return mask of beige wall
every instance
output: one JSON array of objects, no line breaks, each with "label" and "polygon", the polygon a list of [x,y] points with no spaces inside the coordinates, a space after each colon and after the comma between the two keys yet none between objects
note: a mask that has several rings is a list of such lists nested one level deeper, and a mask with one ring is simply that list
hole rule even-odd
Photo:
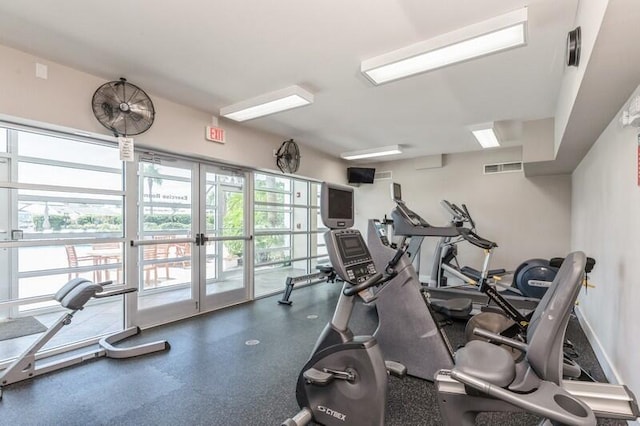
[{"label": "beige wall", "polygon": [[[379,171],[393,171],[393,181],[402,185],[403,197],[409,207],[433,225],[447,225],[449,217],[439,203],[443,199],[459,204],[466,203],[476,223],[478,234],[499,243],[491,266],[513,269],[524,260],[539,257],[566,256],[570,243],[570,220],[571,184],[569,175],[564,175],[527,178],[520,172],[489,175],[483,175],[483,165],[499,162],[521,161],[522,153],[520,147],[480,152],[448,155],[443,156],[443,167],[416,170],[422,161],[410,160],[371,164]],[[380,218],[389,214],[393,207],[390,197],[389,181],[380,181],[370,185],[361,185],[356,191],[356,224],[361,229],[366,229],[366,221],[370,218]],[[481,250],[467,245],[460,245],[461,261],[471,266],[480,267],[483,254]],[[422,250],[421,276],[429,275],[433,251],[437,243],[436,239],[425,239]]]},{"label": "beige wall", "polygon": [[[598,261],[590,278],[597,287],[581,293],[579,309],[592,344],[610,380],[625,382],[637,395],[640,391],[640,327],[638,323],[638,303],[640,299],[640,286],[638,270],[640,258],[640,189],[638,185],[637,164],[638,128],[622,128],[618,120],[620,116],[620,111],[599,138],[573,174],[572,248],[584,250]],[[639,87],[632,96],[640,94]]]},{"label": "beige wall", "polygon": [[[91,100],[95,90],[107,80],[91,75],[0,45],[0,113],[22,118],[104,135],[110,134],[94,117],[91,108]],[[211,125],[212,113],[196,110],[150,94],[156,110],[155,122],[149,131],[135,137],[135,143],[141,146],[188,155],[205,157],[248,167],[277,170],[273,153],[286,137],[260,132],[224,119],[218,124],[226,130],[226,145],[206,141],[204,137],[206,125]],[[345,166],[342,161],[300,144],[302,160],[298,175],[317,179],[344,182],[345,176]],[[48,66],[48,80],[35,78],[35,65],[37,61]],[[144,87],[143,82],[131,82]]]}]

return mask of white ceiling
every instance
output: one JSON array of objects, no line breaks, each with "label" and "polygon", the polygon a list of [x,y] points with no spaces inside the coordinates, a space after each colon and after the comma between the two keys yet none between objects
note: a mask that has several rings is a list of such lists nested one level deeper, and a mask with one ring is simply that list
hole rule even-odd
[{"label": "white ceiling", "polygon": [[[298,83],[316,95],[314,105],[248,121],[246,125],[272,132],[335,155],[345,151],[399,144],[406,150],[403,157],[480,150],[465,126],[490,121],[500,121],[505,128],[518,129],[520,122],[554,116],[563,71],[566,35],[574,23],[578,0],[392,0],[253,1],[183,0],[178,3],[153,0],[95,2],[83,0],[24,0],[0,2],[0,43],[112,80],[122,76],[150,93],[218,115],[218,108]],[[358,72],[361,61],[528,5],[528,46],[512,50],[375,87]],[[519,144],[517,132],[510,132],[508,146]]]}]

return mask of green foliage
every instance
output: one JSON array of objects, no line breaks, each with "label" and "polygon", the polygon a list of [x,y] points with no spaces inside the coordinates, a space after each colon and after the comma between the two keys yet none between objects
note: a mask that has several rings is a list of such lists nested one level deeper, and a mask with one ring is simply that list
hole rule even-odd
[{"label": "green foliage", "polygon": [[79,225],[83,225],[92,224],[97,225],[101,224],[122,225],[122,216],[91,215],[87,215],[83,215],[77,218],[75,222]]},{"label": "green foliage", "polygon": [[[63,228],[67,228],[72,222],[70,216],[67,214],[61,215],[57,215],[53,214],[48,216],[51,229],[55,231],[59,231]],[[33,220],[35,224],[36,231],[42,231],[44,228],[44,215],[34,214],[33,216]]]},{"label": "green foliage", "polygon": [[190,229],[191,225],[175,222],[167,222],[159,225],[158,228],[162,230],[177,230]]},{"label": "green foliage", "polygon": [[[240,236],[243,232],[244,217],[243,194],[241,193],[227,193],[226,204],[226,213],[223,219],[223,236]],[[241,257],[243,254],[244,241],[227,241],[223,243],[229,253],[234,256]]]},{"label": "green foliage", "polygon": [[173,214],[169,215],[163,214],[146,214],[144,218],[145,223],[153,223],[159,225],[169,223],[174,223],[186,225],[191,225],[191,215],[187,214]]}]

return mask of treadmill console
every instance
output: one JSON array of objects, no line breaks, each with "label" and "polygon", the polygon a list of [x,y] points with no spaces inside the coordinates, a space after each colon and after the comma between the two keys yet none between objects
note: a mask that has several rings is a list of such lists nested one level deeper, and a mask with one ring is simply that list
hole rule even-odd
[{"label": "treadmill console", "polygon": [[359,231],[354,229],[331,230],[325,234],[325,240],[331,262],[338,276],[345,281],[354,284],[362,283],[372,276],[377,272],[371,255]]},{"label": "treadmill console", "polygon": [[414,226],[419,226],[428,227],[431,225],[420,216],[411,210],[402,202],[397,204],[397,209],[406,220],[410,222]]}]

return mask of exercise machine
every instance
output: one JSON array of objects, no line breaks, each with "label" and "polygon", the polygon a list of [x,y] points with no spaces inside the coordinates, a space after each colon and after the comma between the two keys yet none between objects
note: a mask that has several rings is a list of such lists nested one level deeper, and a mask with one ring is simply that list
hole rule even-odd
[{"label": "exercise machine", "polygon": [[[498,310],[512,320],[520,331],[525,331],[529,321],[526,315],[534,310],[539,300],[515,295],[503,295],[489,278],[489,266],[493,250],[497,245],[493,242],[477,235],[472,229],[453,225],[442,227],[433,226],[415,212],[408,208],[406,204],[402,199],[400,184],[392,183],[394,201],[396,206],[391,213],[395,235],[413,239],[417,235],[421,242],[424,236],[434,236],[442,239],[449,238],[461,239],[484,250],[485,255],[479,280],[474,280],[460,273],[460,278],[470,285],[464,289],[447,287],[441,288],[428,286],[428,292],[432,300],[445,300],[453,298],[468,297],[472,299],[475,304],[481,300],[480,310]],[[483,294],[480,298],[476,297],[478,291]],[[493,303],[493,307],[489,307],[489,302]]]},{"label": "exercise machine", "polygon": [[[525,411],[545,418],[544,425],[560,424],[581,426],[596,425],[596,417],[635,420],[640,414],[634,394],[626,386],[597,383],[568,381],[563,380],[563,342],[570,314],[580,289],[586,264],[586,256],[581,252],[575,252],[566,257],[548,291],[542,299],[533,314],[525,343],[477,328],[473,332],[489,341],[472,340],[456,352],[455,365],[452,369],[439,372],[436,379],[439,406],[445,425],[474,426],[477,414],[484,411],[512,412]],[[516,362],[508,351],[496,344],[509,346],[522,353],[522,360]]]},{"label": "exercise machine", "polygon": [[411,260],[407,253],[408,246],[403,239],[395,250],[384,244],[377,234],[378,221],[370,219],[368,230],[368,245],[377,269],[385,271],[393,276],[389,281],[375,289],[375,305],[378,316],[378,324],[374,334],[386,359],[398,362],[406,367],[408,375],[433,382],[436,373],[441,369],[453,367],[453,351],[448,339],[439,322],[435,319],[432,307],[425,295]]},{"label": "exercise machine", "polygon": [[[394,223],[386,218],[382,221],[375,219],[370,219],[368,222],[367,244],[372,253],[375,253],[374,257],[377,265],[380,269],[394,267],[391,262],[397,263],[400,258],[395,256],[405,256],[411,261],[410,250],[410,244],[405,244],[406,238],[400,243],[400,247],[396,244],[390,242],[387,236],[387,226]],[[469,318],[472,310],[472,299],[462,297],[443,300],[428,300],[429,304],[433,310],[448,319],[456,319],[465,320]],[[423,295],[428,297],[428,293],[422,287]]]},{"label": "exercise machine", "polygon": [[[530,259],[520,264],[512,274],[512,282],[508,285],[501,284],[502,278],[509,273],[504,269],[494,269],[488,271],[488,276],[494,279],[496,285],[501,285],[508,291],[526,297],[537,299],[541,299],[553,280],[564,258],[556,257],[549,259]],[[447,273],[467,282],[471,280],[479,281],[481,272],[469,266],[460,266],[457,260],[457,244],[463,240],[459,239],[442,238],[439,243],[434,254],[430,281],[430,285],[443,286],[447,284]],[[442,200],[441,204],[451,216],[451,223],[460,226],[468,225],[471,230],[475,232],[476,225],[466,205],[459,206],[446,200]],[[588,257],[585,269],[586,273],[590,273],[595,264],[595,259]],[[495,249],[497,244],[493,243]]]},{"label": "exercise machine", "polygon": [[[529,299],[515,296],[508,299],[488,281],[488,268],[494,243],[484,239],[465,227],[451,226],[439,227],[433,226],[407,207],[401,196],[399,185],[393,183],[396,206],[391,213],[395,235],[404,237],[392,261],[409,271],[401,275],[402,281],[396,277],[378,291],[376,304],[379,316],[379,329],[374,335],[378,340],[386,357],[402,363],[407,367],[408,374],[431,380],[441,366],[453,363],[450,346],[444,333],[433,319],[432,308],[437,300],[464,300],[464,296],[472,297],[479,293],[488,298],[467,323],[466,332],[467,339],[478,339],[471,331],[478,326],[509,337],[525,339],[533,310],[539,301],[535,299],[535,306],[526,306],[530,310],[522,310],[510,301],[533,302]],[[454,289],[452,293],[449,288],[439,288],[421,287],[410,257],[407,253],[412,244],[406,242],[407,237],[438,236],[442,238],[461,238],[485,250],[485,258],[478,287],[465,290]],[[568,356],[565,360],[564,373],[566,377],[592,380],[589,374]],[[390,256],[382,246],[380,238],[371,238],[374,232],[369,228],[369,243],[378,265]],[[382,290],[394,284],[398,288],[385,298]],[[428,299],[420,297],[421,289]],[[409,327],[398,326],[406,323]],[[385,299],[390,301],[385,305]]]},{"label": "exercise machine", "polygon": [[302,275],[294,277],[286,277],[285,288],[282,299],[278,300],[278,304],[288,305],[289,306],[293,304],[290,298],[292,292],[295,284],[302,283],[306,283],[311,284],[323,282],[334,283],[336,278],[336,274],[332,266],[328,265],[317,265],[316,268],[319,271],[315,273]]},{"label": "exercise machine", "polygon": [[295,416],[284,421],[282,426],[298,426],[305,425],[312,421],[329,426],[350,424],[380,426],[384,424],[388,371],[399,376],[404,375],[404,367],[396,363],[386,362],[375,338],[371,336],[354,336],[348,325],[358,293],[384,282],[383,273],[377,270],[370,253],[359,231],[350,228],[353,224],[353,188],[323,183],[321,191],[321,211],[323,223],[330,229],[324,236],[329,256],[337,275],[345,281],[332,318],[322,332],[316,343],[311,356],[300,373],[297,381],[296,398],[301,410]]},{"label": "exercise machine", "polygon": [[[520,264],[513,274],[513,279],[512,286],[516,287],[523,295],[533,297],[542,298],[556,275],[564,259],[560,257],[555,257],[550,259],[542,259],[538,258],[530,259]],[[596,261],[588,256],[585,268],[585,284],[588,280],[588,274],[592,271]]]},{"label": "exercise machine", "polygon": [[99,339],[99,349],[71,356],[46,363],[39,363],[38,351],[65,326],[70,324],[74,316],[78,311],[83,309],[88,301],[93,298],[97,299],[121,295],[137,291],[133,288],[103,291],[105,286],[112,284],[112,281],[95,283],[83,278],[76,278],[71,280],[58,290],[54,297],[63,307],[71,311],[64,314],[52,325],[27,349],[5,369],[0,374],[0,400],[5,386],[63,368],[78,364],[90,359],[101,357],[116,358],[120,359],[134,357],[160,351],[168,350],[170,346],[167,341],[159,341],[123,348],[119,348],[112,345],[140,333],[139,327],[132,327]]},{"label": "exercise machine", "polygon": [[[481,278],[482,272],[469,266],[460,266],[457,260],[457,247],[458,243],[466,240],[461,237],[454,238],[447,236],[441,238],[434,253],[430,278],[428,285],[432,287],[445,287],[448,281],[446,273],[461,280],[465,283],[477,283]],[[446,200],[442,200],[441,204],[451,215],[451,225],[458,227],[467,227],[473,232],[475,232],[475,224],[464,203],[461,208],[454,204],[450,203]],[[508,272],[504,269],[492,269],[487,272],[487,276],[499,281],[503,275]],[[490,250],[499,247],[495,242],[487,240]]]}]

